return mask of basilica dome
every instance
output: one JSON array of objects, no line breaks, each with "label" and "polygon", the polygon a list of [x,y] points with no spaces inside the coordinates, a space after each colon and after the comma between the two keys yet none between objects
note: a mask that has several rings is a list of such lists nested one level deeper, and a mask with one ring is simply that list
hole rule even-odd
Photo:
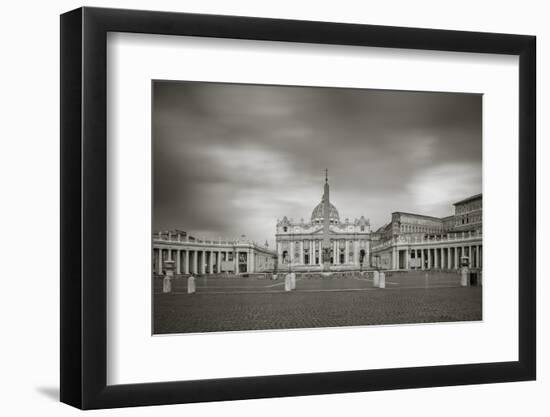
[{"label": "basilica dome", "polygon": [[[311,216],[311,223],[322,223],[324,219],[324,201],[321,201],[314,209]],[[335,224],[339,223],[339,214],[337,208],[333,204],[329,202],[330,210],[330,223]]]}]

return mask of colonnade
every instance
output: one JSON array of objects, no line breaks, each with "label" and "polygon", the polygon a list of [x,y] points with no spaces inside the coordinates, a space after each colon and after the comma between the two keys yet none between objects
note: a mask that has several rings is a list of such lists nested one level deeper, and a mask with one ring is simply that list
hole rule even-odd
[{"label": "colonnade", "polygon": [[[194,249],[190,248],[182,249],[162,248],[158,247],[153,249],[153,272],[160,275],[164,273],[164,261],[175,261],[175,274],[211,274],[225,272],[224,268],[232,272],[255,272],[255,256],[253,250],[229,250],[200,248]],[[245,265],[239,268],[239,254],[244,254],[243,258]],[[222,264],[222,262],[229,262],[232,261],[232,267],[228,269],[228,263]]]},{"label": "colonnade", "polygon": [[456,269],[460,268],[461,257],[468,257],[469,261],[469,268],[482,269],[482,244],[467,244],[469,245],[426,247],[412,247],[401,249],[397,246],[392,248],[392,269],[396,270],[401,269],[407,270],[412,269]]}]

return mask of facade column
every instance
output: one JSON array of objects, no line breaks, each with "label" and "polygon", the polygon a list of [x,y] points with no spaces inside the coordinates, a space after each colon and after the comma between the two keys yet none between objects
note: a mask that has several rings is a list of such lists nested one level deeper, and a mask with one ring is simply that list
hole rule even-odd
[{"label": "facade column", "polygon": [[238,261],[238,255],[239,253],[237,249],[235,249],[234,252],[233,263],[234,261],[234,272],[236,275],[239,271],[238,266],[239,268]]},{"label": "facade column", "polygon": [[333,243],[333,256],[334,264],[337,265],[339,264],[338,242],[339,241],[335,239]]},{"label": "facade column", "polygon": [[431,248],[428,248],[427,250],[428,260],[427,269],[431,269],[432,267],[431,250]]},{"label": "facade column", "polygon": [[291,266],[294,262],[294,256],[295,254],[294,249],[295,251],[294,244],[294,240],[291,240],[290,243],[289,259],[291,264]]},{"label": "facade column", "polygon": [[185,250],[184,267],[184,274],[189,274],[189,249]]},{"label": "facade column", "polygon": [[349,242],[347,238],[345,241],[344,248],[345,246],[345,253],[344,260],[345,264],[349,264]]},{"label": "facade column", "polygon": [[300,240],[300,264],[303,265],[305,264],[304,253],[304,239]]},{"label": "facade column", "polygon": [[172,250],[171,248],[167,250],[168,252],[167,256],[167,260],[170,261],[172,260]]},{"label": "facade column", "polygon": [[449,271],[452,267],[451,260],[452,262],[451,253],[451,249],[449,246],[447,249],[447,268]]},{"label": "facade column", "polygon": [[482,269],[483,269],[483,265],[482,252],[482,245],[480,245],[478,246],[479,262],[479,268]]},{"label": "facade column", "polygon": [[410,263],[411,251],[408,247],[405,252],[405,268],[406,270],[410,270]]},{"label": "facade column", "polygon": [[424,254],[424,249],[422,249],[424,248],[420,249],[421,261],[421,269],[423,270],[425,269]]},{"label": "facade column", "polygon": [[310,265],[314,265],[314,256],[315,258],[314,249],[314,242],[313,240],[309,240],[309,263]]},{"label": "facade column", "polygon": [[281,264],[282,264],[282,242],[278,241],[276,243],[277,249],[278,259],[278,263]]},{"label": "facade column", "polygon": [[353,242],[354,254],[354,262],[355,266],[359,267],[359,242],[358,240],[354,240]]},{"label": "facade column", "polygon": [[217,254],[217,261],[216,266],[217,264],[216,273],[221,273],[221,262],[222,258],[221,251],[218,251]]}]

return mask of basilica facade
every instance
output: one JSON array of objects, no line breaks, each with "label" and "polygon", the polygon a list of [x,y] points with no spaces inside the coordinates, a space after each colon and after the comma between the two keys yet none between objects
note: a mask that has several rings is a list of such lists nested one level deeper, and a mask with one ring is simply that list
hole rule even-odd
[{"label": "basilica facade", "polygon": [[352,221],[348,219],[341,220],[338,210],[331,202],[328,178],[325,178],[324,192],[320,203],[313,209],[309,223],[302,220],[296,222],[284,216],[276,225],[276,242],[278,266],[279,270],[306,271],[322,271],[327,272],[366,269],[370,267],[370,221],[363,216]]}]

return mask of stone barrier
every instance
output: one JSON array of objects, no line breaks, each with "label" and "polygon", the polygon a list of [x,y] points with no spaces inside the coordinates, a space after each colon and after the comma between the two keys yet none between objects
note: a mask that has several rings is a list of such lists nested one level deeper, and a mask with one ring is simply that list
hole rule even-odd
[{"label": "stone barrier", "polygon": [[373,285],[376,289],[379,285],[379,279],[380,275],[379,271],[375,270],[373,273]]},{"label": "stone barrier", "polygon": [[461,269],[461,286],[466,287],[468,286],[468,274],[469,270],[467,266],[463,266]]},{"label": "stone barrier", "polygon": [[196,287],[195,278],[192,276],[190,276],[187,281],[187,292],[188,294],[192,294],[196,292]]},{"label": "stone barrier", "polygon": [[285,292],[288,292],[292,290],[292,279],[290,274],[286,274],[285,277],[285,282],[284,289],[285,287]]},{"label": "stone barrier", "polygon": [[171,281],[171,276],[166,275],[163,279],[163,293],[170,293],[172,288]]},{"label": "stone barrier", "polygon": [[293,271],[291,274],[290,272],[291,280],[291,290],[295,290],[296,288],[296,275]]}]

